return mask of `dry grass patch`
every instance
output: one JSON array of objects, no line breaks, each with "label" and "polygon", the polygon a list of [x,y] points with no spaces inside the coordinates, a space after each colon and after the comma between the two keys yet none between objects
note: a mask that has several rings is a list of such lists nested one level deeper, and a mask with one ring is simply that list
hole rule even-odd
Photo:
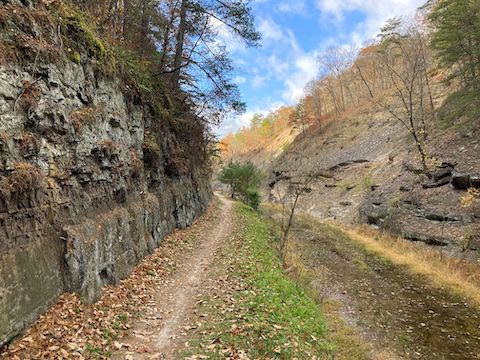
[{"label": "dry grass patch", "polygon": [[98,109],[94,106],[86,106],[74,110],[70,115],[71,122],[76,132],[78,132],[84,127],[94,123],[97,118]]},{"label": "dry grass patch", "polygon": [[3,179],[0,184],[1,186],[1,191],[4,195],[13,193],[20,194],[25,194],[33,190],[38,189],[45,188],[45,176],[37,166],[24,162],[15,162],[15,168],[11,174]]},{"label": "dry grass patch", "polygon": [[402,238],[386,234],[381,235],[376,231],[365,226],[353,228],[341,228],[351,239],[360,244],[367,250],[390,261],[395,264],[405,266],[412,272],[425,276],[437,286],[446,288],[451,290],[455,293],[469,298],[475,305],[480,306],[480,274],[478,270],[478,264],[452,257],[436,248],[429,248],[420,244],[413,243]]}]

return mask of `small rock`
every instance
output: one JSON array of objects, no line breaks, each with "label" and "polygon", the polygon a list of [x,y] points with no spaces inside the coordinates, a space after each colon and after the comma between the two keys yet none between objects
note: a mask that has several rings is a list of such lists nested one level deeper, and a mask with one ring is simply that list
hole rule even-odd
[{"label": "small rock", "polygon": [[470,186],[477,189],[480,189],[480,176],[476,175],[477,176],[471,176],[470,179]]},{"label": "small rock", "polygon": [[427,182],[422,184],[423,188],[433,188],[440,187],[446,185],[450,183],[452,179],[449,175],[448,177],[444,177],[437,180],[433,179]]},{"label": "small rock", "polygon": [[471,187],[470,186],[470,175],[462,174],[453,174],[451,184],[452,182],[453,187],[459,190],[466,190]]}]

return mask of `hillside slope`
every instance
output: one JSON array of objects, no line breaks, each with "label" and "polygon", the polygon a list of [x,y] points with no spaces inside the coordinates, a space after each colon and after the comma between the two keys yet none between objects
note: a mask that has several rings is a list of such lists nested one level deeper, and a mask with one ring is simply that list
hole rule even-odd
[{"label": "hillside slope", "polygon": [[[465,116],[447,117],[447,109],[455,104],[452,99],[444,100],[450,91],[437,81],[435,88],[435,100],[439,115],[427,124],[429,134],[426,143],[429,164],[434,178],[430,179],[422,174],[420,160],[411,136],[403,125],[375,103],[367,102],[356,109],[342,113],[320,126],[313,126],[299,135],[273,163],[257,161],[269,175],[267,190],[269,201],[279,202],[278,190],[289,186],[288,178],[307,173],[315,175],[315,179],[309,186],[311,191],[300,199],[299,209],[321,219],[337,220],[346,223],[367,223],[403,236],[414,241],[422,241],[431,245],[443,245],[459,251],[467,245],[473,250],[480,248],[479,230],[480,216],[478,210],[461,206],[468,187],[479,187],[480,161],[478,154],[480,147],[480,126],[478,119]],[[241,161],[249,161],[263,153],[257,150],[254,154],[243,154],[236,158]]]}]

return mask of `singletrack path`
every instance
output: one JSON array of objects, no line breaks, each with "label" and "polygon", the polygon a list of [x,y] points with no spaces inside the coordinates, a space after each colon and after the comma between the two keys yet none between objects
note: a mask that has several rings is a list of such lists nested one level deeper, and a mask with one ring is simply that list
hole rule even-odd
[{"label": "singletrack path", "polygon": [[156,292],[156,300],[138,320],[134,325],[130,336],[122,342],[120,350],[113,354],[113,359],[173,359],[175,352],[182,341],[182,337],[185,333],[185,328],[189,323],[194,305],[200,299],[204,293],[203,285],[206,279],[208,268],[214,258],[214,254],[223,242],[228,239],[233,227],[232,202],[220,196],[222,216],[218,217],[218,223],[212,225],[198,240],[198,248],[189,256],[182,260],[174,274],[160,285]]}]

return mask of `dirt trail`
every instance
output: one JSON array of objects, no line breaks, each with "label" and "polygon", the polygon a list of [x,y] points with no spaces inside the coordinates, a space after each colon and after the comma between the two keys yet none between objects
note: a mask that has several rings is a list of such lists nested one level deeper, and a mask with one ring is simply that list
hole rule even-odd
[{"label": "dirt trail", "polygon": [[232,202],[220,196],[222,205],[220,222],[213,227],[199,239],[198,247],[193,254],[184,258],[171,278],[165,280],[156,292],[156,301],[149,306],[147,310],[134,325],[130,336],[119,345],[123,348],[113,355],[113,359],[173,359],[175,352],[182,341],[182,337],[185,333],[185,328],[189,323],[193,306],[203,295],[204,285],[208,268],[213,259],[215,253],[221,244],[231,233],[233,221],[232,208]]},{"label": "dirt trail", "polygon": [[339,306],[339,316],[356,330],[366,342],[370,343],[377,353],[387,350],[391,355],[386,358],[404,359],[441,360],[480,359],[480,311],[465,299],[440,288],[434,287],[431,283],[419,276],[414,275],[404,268],[392,264],[366,252],[339,230],[316,222],[309,218],[303,218],[293,225],[290,247],[297,257],[297,266],[302,266],[310,273],[311,287],[315,289],[321,301],[335,301]]}]

